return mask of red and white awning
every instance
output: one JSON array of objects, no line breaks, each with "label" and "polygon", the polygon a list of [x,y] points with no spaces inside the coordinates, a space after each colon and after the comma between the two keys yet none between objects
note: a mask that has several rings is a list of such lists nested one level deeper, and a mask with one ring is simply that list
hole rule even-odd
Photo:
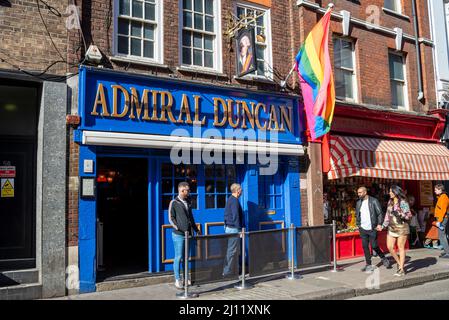
[{"label": "red and white awning", "polygon": [[449,151],[445,146],[434,143],[423,143],[355,137],[337,136],[331,136],[330,141],[330,170],[328,173],[328,179],[335,179],[354,176],[374,177],[388,179],[421,180],[449,180]]}]

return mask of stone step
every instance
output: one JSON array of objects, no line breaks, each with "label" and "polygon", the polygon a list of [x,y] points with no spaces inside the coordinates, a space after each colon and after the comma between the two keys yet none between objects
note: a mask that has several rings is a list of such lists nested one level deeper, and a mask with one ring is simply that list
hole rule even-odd
[{"label": "stone step", "polygon": [[23,284],[31,284],[39,282],[39,271],[36,269],[28,269],[24,270],[18,270],[4,271],[0,272],[0,288],[5,287],[18,285]]},{"label": "stone step", "polygon": [[5,287],[0,287],[0,300],[27,300],[40,299],[42,296],[42,284],[33,283],[31,284],[24,284],[16,285]]},{"label": "stone step", "polygon": [[99,292],[121,289],[145,286],[166,283],[170,283],[174,281],[173,273],[170,274],[156,275],[145,277],[134,278],[121,280],[111,280],[100,282],[96,284],[96,291]]}]

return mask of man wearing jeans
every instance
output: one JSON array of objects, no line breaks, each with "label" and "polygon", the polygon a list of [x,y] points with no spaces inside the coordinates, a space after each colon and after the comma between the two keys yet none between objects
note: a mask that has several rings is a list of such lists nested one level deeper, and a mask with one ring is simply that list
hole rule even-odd
[{"label": "man wearing jeans", "polygon": [[449,198],[445,192],[445,188],[443,184],[436,184],[434,190],[434,191],[437,196],[438,200],[435,207],[435,213],[436,225],[438,229],[438,233],[439,237],[440,245],[443,249],[443,253],[440,256],[440,258],[449,259],[449,245],[447,235],[448,222],[449,202]]},{"label": "man wearing jeans", "polygon": [[381,259],[384,266],[388,268],[390,265],[389,261],[378,246],[377,241],[377,231],[381,231],[381,225],[383,221],[382,216],[382,210],[379,201],[375,198],[368,195],[366,187],[362,186],[357,190],[359,199],[356,204],[356,223],[359,229],[360,235],[362,240],[362,244],[364,252],[366,265],[362,270],[364,272],[370,272],[374,270],[373,266],[371,264],[371,253],[368,245],[371,244],[372,249]]},{"label": "man wearing jeans", "polygon": [[[236,234],[240,232],[243,224],[243,212],[240,204],[238,200],[242,193],[242,189],[240,184],[235,183],[231,185],[231,189],[232,195],[228,199],[225,209],[224,218],[225,229],[225,233],[230,234]],[[235,270],[234,270],[237,265],[238,254],[240,245],[240,237],[233,237],[228,239],[226,259],[225,259],[224,263],[223,276],[225,277],[234,275]]]},{"label": "man wearing jeans", "polygon": [[201,234],[195,222],[193,217],[191,205],[188,199],[189,191],[190,191],[188,182],[181,182],[178,186],[178,196],[170,202],[168,211],[169,213],[169,221],[173,228],[172,237],[174,248],[174,252],[175,254],[173,267],[175,276],[175,284],[176,288],[181,289],[183,288],[183,283],[180,274],[180,264],[184,261],[185,249],[185,232],[188,230],[189,236],[193,236],[193,231],[197,232],[197,234]]}]

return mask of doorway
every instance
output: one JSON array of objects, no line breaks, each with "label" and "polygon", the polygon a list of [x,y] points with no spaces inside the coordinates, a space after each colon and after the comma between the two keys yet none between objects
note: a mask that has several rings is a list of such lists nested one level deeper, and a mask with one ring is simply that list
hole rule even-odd
[{"label": "doorway", "polygon": [[0,80],[0,87],[0,201],[0,270],[9,270],[35,268],[36,248],[36,212],[35,208],[36,194],[36,161],[37,139],[38,106],[39,88],[28,84],[15,82],[11,80]]},{"label": "doorway", "polygon": [[97,265],[98,269],[97,282],[110,279],[115,280],[128,276],[134,276],[148,271],[148,169],[148,160],[144,158],[111,158],[98,158],[97,183]]}]

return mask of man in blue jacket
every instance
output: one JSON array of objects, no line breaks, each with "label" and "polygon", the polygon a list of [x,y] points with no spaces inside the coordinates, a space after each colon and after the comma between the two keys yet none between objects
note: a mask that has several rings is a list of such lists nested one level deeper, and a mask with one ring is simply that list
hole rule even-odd
[{"label": "man in blue jacket", "polygon": [[[231,189],[232,195],[228,199],[226,204],[224,216],[225,232],[227,234],[235,234],[240,233],[243,225],[243,212],[240,204],[238,200],[242,193],[242,189],[240,184],[235,183],[231,185]],[[224,262],[223,276],[225,277],[234,275],[235,268],[238,264],[238,253],[240,245],[240,237],[233,237],[228,239],[228,244],[226,258]]]}]

